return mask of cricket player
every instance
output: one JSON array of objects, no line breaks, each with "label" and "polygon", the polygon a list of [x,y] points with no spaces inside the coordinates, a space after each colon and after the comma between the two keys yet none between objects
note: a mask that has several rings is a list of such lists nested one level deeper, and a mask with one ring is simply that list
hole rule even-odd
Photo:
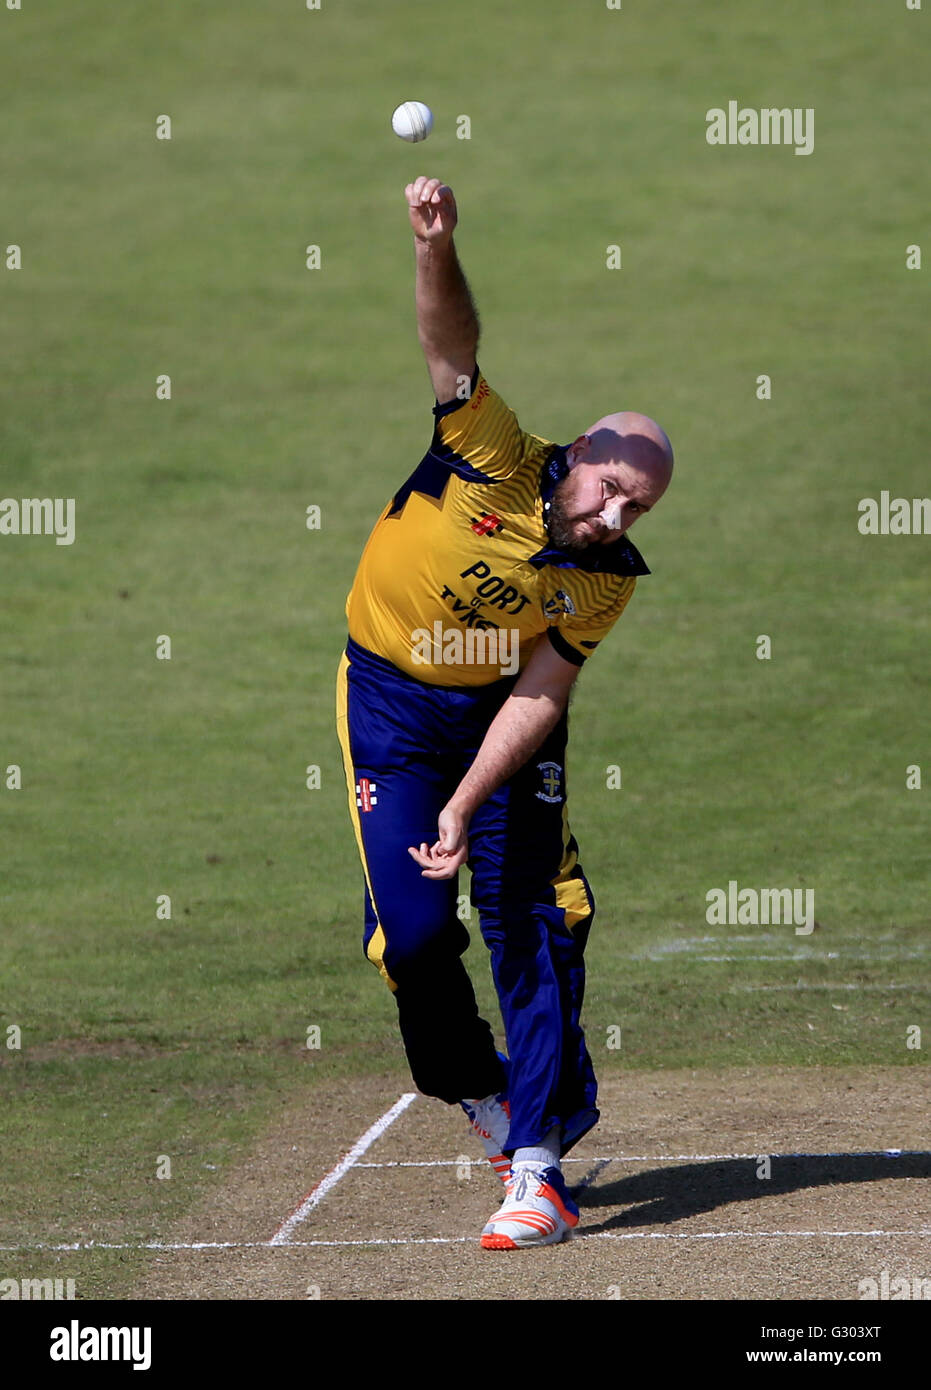
[{"label": "cricket player", "polygon": [[[580,1021],[584,984],[583,955],[595,904],[567,818],[565,760],[569,694],[581,670],[619,618],[647,567],[625,533],[664,495],[674,465],[670,441],[655,422],[631,411],[605,416],[565,447],[525,431],[476,365],[480,323],[452,240],[458,214],[452,190],[438,179],[420,176],[405,191],[415,244],[417,326],[436,400],[432,436],[426,453],[381,512],[366,545],[347,601],[348,641],[338,671],[337,720],[353,826],[365,876],[363,949],[392,991],[413,1080],[421,1092],[463,1107],[507,1191],[480,1237],[486,1249],[512,1249],[558,1242],[578,1223],[578,1210],[565,1185],[559,1161],[597,1121],[596,1082]],[[465,864],[473,872],[471,897],[491,959],[509,1055],[498,1054],[461,957],[470,939],[458,913],[458,870]]]}]

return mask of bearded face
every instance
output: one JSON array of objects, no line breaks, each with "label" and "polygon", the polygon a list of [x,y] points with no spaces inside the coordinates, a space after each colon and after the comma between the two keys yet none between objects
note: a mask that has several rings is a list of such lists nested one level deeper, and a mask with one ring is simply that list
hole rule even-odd
[{"label": "bearded face", "polygon": [[[570,557],[581,555],[593,545],[601,542],[608,534],[607,529],[597,516],[579,516],[573,496],[576,490],[574,477],[571,473],[557,485],[552,495],[546,525],[547,533],[553,545],[566,552]],[[618,533],[612,533],[610,539],[616,539]]]}]

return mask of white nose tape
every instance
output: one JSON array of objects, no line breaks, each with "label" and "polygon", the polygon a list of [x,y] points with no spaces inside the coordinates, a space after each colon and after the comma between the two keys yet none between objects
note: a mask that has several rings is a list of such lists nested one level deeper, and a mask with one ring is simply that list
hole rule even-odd
[{"label": "white nose tape", "polygon": [[621,506],[618,502],[606,505],[600,514],[600,518],[606,527],[610,530],[616,530],[620,529],[621,523]]}]

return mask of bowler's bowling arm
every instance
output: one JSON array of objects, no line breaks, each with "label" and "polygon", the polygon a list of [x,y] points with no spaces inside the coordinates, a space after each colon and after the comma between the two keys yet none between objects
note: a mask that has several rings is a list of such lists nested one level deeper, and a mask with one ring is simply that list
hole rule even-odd
[{"label": "bowler's bowling arm", "polygon": [[479,332],[479,321],[470,290],[459,262],[451,236],[445,244],[415,239],[416,274],[415,297],[419,341],[423,350],[437,402],[443,404],[459,397],[464,400],[475,369]]}]

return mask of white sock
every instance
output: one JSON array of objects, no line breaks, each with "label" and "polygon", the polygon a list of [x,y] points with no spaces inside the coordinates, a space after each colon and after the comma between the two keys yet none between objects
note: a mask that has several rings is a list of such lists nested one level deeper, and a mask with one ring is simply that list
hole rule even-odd
[{"label": "white sock", "polygon": [[554,1126],[544,1138],[538,1146],[519,1148],[515,1151],[512,1160],[512,1166],[525,1163],[535,1167],[541,1166],[553,1166],[560,1170],[561,1130],[560,1126]]}]

